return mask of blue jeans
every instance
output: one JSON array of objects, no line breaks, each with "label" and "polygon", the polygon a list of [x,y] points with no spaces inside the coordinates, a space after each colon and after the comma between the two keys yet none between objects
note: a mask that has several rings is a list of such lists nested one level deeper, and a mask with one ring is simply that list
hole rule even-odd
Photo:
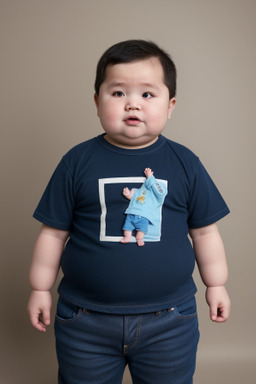
[{"label": "blue jeans", "polygon": [[137,315],[115,315],[99,313],[76,307],[60,298],[58,304],[55,322],[56,347],[59,366],[59,384],[121,384],[125,366],[128,364],[132,379],[134,384],[192,384],[196,361],[196,353],[199,336],[195,297],[186,303],[173,308],[152,313]]}]

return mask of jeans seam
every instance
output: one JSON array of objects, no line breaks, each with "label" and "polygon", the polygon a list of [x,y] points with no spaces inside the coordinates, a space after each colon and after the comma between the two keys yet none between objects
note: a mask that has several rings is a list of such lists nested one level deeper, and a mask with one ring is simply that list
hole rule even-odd
[{"label": "jeans seam", "polygon": [[184,315],[184,316],[180,314],[179,313],[177,309],[178,308],[175,308],[175,312],[178,318],[181,319],[189,319],[194,318],[199,314],[196,312],[190,315]]},{"label": "jeans seam", "polygon": [[133,344],[129,345],[127,345],[127,347],[125,349],[124,353],[125,353],[130,349],[136,346],[139,340],[141,328],[141,325],[142,315],[139,315],[138,318],[138,322],[136,336],[134,341]]}]

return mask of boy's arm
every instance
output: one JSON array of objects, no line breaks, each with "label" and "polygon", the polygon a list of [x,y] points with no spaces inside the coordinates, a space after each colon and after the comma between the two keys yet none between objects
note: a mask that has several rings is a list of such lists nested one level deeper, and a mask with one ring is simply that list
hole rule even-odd
[{"label": "boy's arm", "polygon": [[230,300],[225,287],[228,276],[228,271],[224,247],[218,228],[216,224],[194,229],[190,229],[189,233],[192,239],[193,245],[200,274],[203,281],[207,287],[206,294],[206,299],[210,309],[210,317],[212,321],[223,322],[228,319],[230,311]]},{"label": "boy's arm", "polygon": [[29,279],[32,290],[28,304],[28,310],[31,323],[37,329],[41,331],[46,331],[46,326],[50,324],[50,315],[51,303],[52,303],[50,291],[56,280],[59,270],[60,260],[64,247],[65,243],[68,238],[69,233],[66,231],[56,229],[43,225],[36,241],[31,264]]}]

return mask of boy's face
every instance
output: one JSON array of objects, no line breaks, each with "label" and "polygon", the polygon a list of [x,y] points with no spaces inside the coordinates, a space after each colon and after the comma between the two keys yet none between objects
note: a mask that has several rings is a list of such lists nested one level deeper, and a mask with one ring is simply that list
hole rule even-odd
[{"label": "boy's face", "polygon": [[115,145],[126,148],[141,148],[149,145],[155,142],[165,127],[167,120],[170,119],[172,111],[175,105],[176,98],[169,99],[169,90],[163,81],[164,75],[162,67],[158,59],[154,57],[149,59],[113,65],[107,67],[105,80],[100,87],[99,95],[95,95],[95,101],[98,115],[100,119],[102,126],[106,133],[105,139]]}]

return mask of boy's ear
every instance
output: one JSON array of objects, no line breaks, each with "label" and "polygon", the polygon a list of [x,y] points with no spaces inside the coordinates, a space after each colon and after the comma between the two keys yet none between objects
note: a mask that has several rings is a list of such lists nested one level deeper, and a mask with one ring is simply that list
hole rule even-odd
[{"label": "boy's ear", "polygon": [[94,99],[97,111],[97,115],[99,116],[99,96],[95,93],[94,95]]},{"label": "boy's ear", "polygon": [[169,100],[168,115],[168,119],[172,118],[171,117],[171,115],[176,103],[176,97],[173,97],[173,98]]}]

